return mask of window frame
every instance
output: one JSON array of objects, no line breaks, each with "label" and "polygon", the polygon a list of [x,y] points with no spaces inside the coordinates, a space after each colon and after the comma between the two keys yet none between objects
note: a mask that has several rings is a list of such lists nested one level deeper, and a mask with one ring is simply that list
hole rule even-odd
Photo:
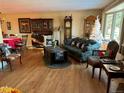
[{"label": "window frame", "polygon": [[[107,13],[109,12],[105,13],[105,17],[103,31],[103,36],[105,39],[106,27],[107,15],[112,14],[113,14],[112,24],[111,29],[112,27],[111,31],[110,40],[113,40],[114,36],[114,33],[111,32],[114,31],[115,27],[116,19],[116,14],[120,12],[122,12],[123,15],[121,16],[123,16],[121,21],[120,32],[119,31],[120,35],[120,39],[121,39],[121,35],[123,22],[124,16],[124,9],[121,10],[112,12]],[[120,44],[120,41],[119,42]]]}]

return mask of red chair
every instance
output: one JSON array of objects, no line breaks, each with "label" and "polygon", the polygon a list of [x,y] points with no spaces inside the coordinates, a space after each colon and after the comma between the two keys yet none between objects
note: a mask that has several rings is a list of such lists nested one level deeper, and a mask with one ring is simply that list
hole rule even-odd
[{"label": "red chair", "polygon": [[17,52],[21,52],[22,50],[26,49],[27,39],[28,39],[28,35],[22,35],[22,41],[20,42],[16,42],[16,48]]},{"label": "red chair", "polygon": [[10,34],[10,36],[17,36],[14,34]]}]

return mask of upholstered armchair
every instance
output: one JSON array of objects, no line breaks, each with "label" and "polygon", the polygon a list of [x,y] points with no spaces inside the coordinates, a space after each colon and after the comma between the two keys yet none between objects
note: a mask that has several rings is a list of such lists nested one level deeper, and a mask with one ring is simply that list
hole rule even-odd
[{"label": "upholstered armchair", "polygon": [[10,67],[11,72],[12,70],[12,66],[11,62],[16,60],[18,57],[20,60],[20,64],[22,64],[21,59],[21,54],[19,53],[11,53],[11,52],[8,46],[3,44],[4,45],[0,45],[0,61],[2,64],[2,70],[3,68],[3,62],[7,62],[7,63]]},{"label": "upholstered armchair", "polygon": [[[114,60],[118,51],[119,47],[118,43],[115,41],[113,40],[109,42],[107,46],[107,49],[105,50],[94,50],[92,56],[89,57],[87,63],[87,68],[89,64],[90,65],[92,66],[92,77],[93,79],[94,75],[95,68],[100,68],[100,59],[105,58],[106,59],[110,59]],[[101,75],[101,72],[100,73]]]}]

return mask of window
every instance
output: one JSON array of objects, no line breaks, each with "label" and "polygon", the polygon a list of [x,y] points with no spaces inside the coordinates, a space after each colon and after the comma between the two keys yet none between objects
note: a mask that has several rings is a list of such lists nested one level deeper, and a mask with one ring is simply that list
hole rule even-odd
[{"label": "window", "polygon": [[105,39],[111,39],[111,36],[112,26],[113,14],[109,14],[107,15],[106,16],[106,20],[105,25],[106,23],[105,30]]},{"label": "window", "polygon": [[104,38],[107,39],[112,40],[116,40],[119,44],[120,42],[120,37],[122,25],[122,23],[124,15],[124,11],[119,11],[117,12],[107,13],[105,17],[106,17],[105,20],[105,27]]}]

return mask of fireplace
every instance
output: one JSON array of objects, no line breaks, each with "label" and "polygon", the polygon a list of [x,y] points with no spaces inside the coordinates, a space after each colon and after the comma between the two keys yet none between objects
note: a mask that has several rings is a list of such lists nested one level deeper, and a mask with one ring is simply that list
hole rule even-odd
[{"label": "fireplace", "polygon": [[52,46],[52,35],[44,35],[44,46]]}]

